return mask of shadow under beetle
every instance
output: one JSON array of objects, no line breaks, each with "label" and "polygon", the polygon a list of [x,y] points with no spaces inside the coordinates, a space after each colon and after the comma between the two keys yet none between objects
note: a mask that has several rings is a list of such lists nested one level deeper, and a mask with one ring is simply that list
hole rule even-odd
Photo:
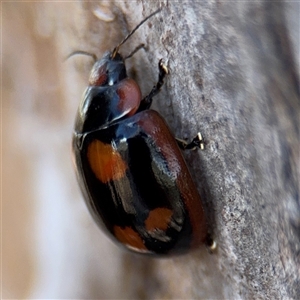
[{"label": "shadow under beetle", "polygon": [[[156,111],[149,109],[153,98],[159,91],[169,69],[159,60],[159,78],[149,95],[142,99],[140,88],[134,80],[127,77],[125,60],[119,52],[120,46],[147,20],[159,11],[156,11],[141,22],[113,51],[105,53],[101,59],[96,61],[91,72],[89,83],[78,110],[73,138],[73,150],[78,180],[88,207],[95,221],[106,230],[115,240],[129,249],[139,253],[164,255],[185,253],[207,240],[207,227],[204,212],[199,194],[189,172],[179,147],[187,149],[203,146],[200,134],[189,144],[174,138],[163,118]],[[73,53],[87,54],[81,50]],[[142,46],[134,50],[130,57]]]}]

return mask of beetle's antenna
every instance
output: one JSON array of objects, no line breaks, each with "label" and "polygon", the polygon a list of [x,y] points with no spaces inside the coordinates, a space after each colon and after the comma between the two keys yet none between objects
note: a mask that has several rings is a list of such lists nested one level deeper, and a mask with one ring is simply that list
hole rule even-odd
[{"label": "beetle's antenna", "polygon": [[135,27],[121,42],[118,46],[116,46],[112,52],[112,53],[111,57],[114,58],[118,52],[121,45],[123,45],[134,33],[138,28],[150,18],[156,14],[161,11],[161,8],[160,8],[148,16]]},{"label": "beetle's antenna", "polygon": [[67,56],[65,60],[66,60],[75,55],[86,55],[92,57],[95,63],[98,59],[97,56],[95,54],[80,50],[76,50],[78,51],[75,51],[71,53]]},{"label": "beetle's antenna", "polygon": [[134,54],[142,48],[145,48],[145,45],[143,44],[141,44],[135,48],[131,53],[124,58],[124,60],[125,60],[132,57]]}]

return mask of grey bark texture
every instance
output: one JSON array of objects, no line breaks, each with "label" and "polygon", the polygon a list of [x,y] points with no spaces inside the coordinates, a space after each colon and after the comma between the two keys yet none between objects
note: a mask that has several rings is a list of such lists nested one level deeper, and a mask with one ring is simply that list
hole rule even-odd
[{"label": "grey bark texture", "polygon": [[[8,107],[4,117],[17,112],[17,117],[11,117],[13,134],[7,135],[7,140],[14,138],[20,132],[24,134],[13,145],[19,145],[18,155],[28,155],[21,160],[36,166],[38,160],[43,159],[40,169],[44,166],[44,174],[49,173],[50,165],[55,161],[65,181],[58,186],[66,202],[53,221],[65,235],[56,234],[50,245],[43,248],[37,264],[31,247],[25,246],[36,281],[29,281],[27,275],[19,279],[32,289],[27,298],[136,299],[300,299],[300,204],[299,197],[300,143],[299,128],[300,4],[296,2],[155,1],[84,1],[80,2],[3,4],[4,18],[3,28],[4,54],[4,108]],[[192,151],[183,153],[199,190],[207,216],[208,225],[219,247],[211,255],[204,247],[184,256],[166,259],[144,257],[119,250],[107,240],[93,223],[84,206],[72,168],[68,163],[72,128],[81,93],[86,85],[92,63],[89,57],[75,56],[63,63],[64,58],[74,50],[85,50],[101,57],[105,51],[113,49],[131,29],[158,7],[162,8],[161,12],[144,24],[119,51],[125,55],[142,42],[146,47],[126,61],[129,73],[140,85],[143,95],[148,93],[157,79],[159,58],[163,58],[170,71],[160,94],[154,98],[153,108],[159,111],[177,137],[190,139],[200,130],[205,140],[205,151]],[[44,236],[51,233],[51,219],[46,217],[39,224],[39,230],[47,226]],[[44,250],[51,249],[60,236],[62,245],[54,256]],[[10,284],[15,277],[11,267],[17,260],[12,256],[11,265],[6,265],[13,275],[3,278]],[[46,204],[43,198],[38,194],[38,208]],[[7,151],[7,161],[13,161],[13,151]],[[56,259],[51,273],[47,262]],[[10,298],[23,298],[18,294],[11,293]],[[8,234],[4,241],[12,239],[13,234]],[[43,213],[51,211],[50,206],[43,209]],[[42,177],[36,172],[35,180]],[[33,232],[29,229],[22,236]],[[53,159],[47,164],[46,157]],[[20,249],[12,244],[12,249]],[[47,191],[54,189],[52,184]],[[15,252],[6,250],[11,255]]]},{"label": "grey bark texture", "polygon": [[[153,65],[161,57],[165,59],[171,71],[162,94],[156,100],[157,109],[164,115],[176,135],[187,138],[201,130],[206,143],[205,151],[185,155],[197,184],[207,212],[209,225],[218,244],[218,249],[214,257],[203,257],[195,254],[186,259],[191,268],[184,267],[185,281],[173,283],[168,291],[168,298],[176,298],[177,290],[190,281],[191,288],[185,298],[206,298],[279,299],[300,299],[300,214],[299,191],[299,118],[300,109],[299,84],[299,3],[269,2],[262,3],[248,2],[233,3],[204,1],[183,3],[168,1],[161,4],[163,8],[161,13],[150,21],[152,26],[146,26],[135,35],[134,42],[144,41],[148,51],[138,58],[147,70],[152,70],[152,79],[156,74]],[[143,17],[156,9],[158,3],[143,2]],[[137,70],[137,79],[141,84],[144,91],[145,70],[134,63]],[[125,17],[132,24],[141,19],[129,7]],[[171,271],[158,289],[166,289],[166,281],[172,282],[176,278]],[[163,297],[160,291],[146,293],[149,298]],[[162,265],[155,263],[156,268],[151,275],[156,279]],[[178,272],[182,272],[180,263],[172,267]],[[203,282],[207,285],[202,295]]]},{"label": "grey bark texture", "polygon": [[[162,4],[164,8],[160,15],[151,19],[152,28],[146,27],[135,35],[134,41],[145,41],[148,51],[138,60],[147,61],[141,65],[154,70],[153,79],[156,70],[152,65],[161,57],[166,60],[171,71],[162,95],[158,96],[156,102],[158,109],[166,118],[176,135],[187,138],[201,130],[206,142],[205,152],[189,153],[186,157],[206,207],[210,227],[219,246],[214,258],[207,258],[215,261],[215,265],[209,265],[215,270],[202,271],[207,262],[197,255],[190,256],[189,263],[192,267],[184,272],[191,282],[193,290],[186,294],[186,298],[200,298],[203,281],[211,282],[206,288],[205,299],[210,297],[208,290],[212,288],[211,297],[275,299],[289,298],[300,299],[300,214],[299,191],[299,115],[300,111],[299,86],[299,3],[270,2],[260,3],[249,2],[233,3],[204,1],[183,3],[170,1]],[[143,17],[156,9],[158,3],[143,2]],[[139,19],[129,7],[125,17],[130,21]],[[214,288],[214,272],[224,278],[218,282],[218,289]],[[144,71],[139,69],[137,77],[143,88]],[[176,288],[168,291],[169,297],[176,298]],[[153,277],[160,272],[159,263]],[[162,296],[158,291],[151,296]],[[174,268],[180,273],[180,265]],[[178,281],[174,286],[182,286]],[[170,272],[169,281],[173,278]],[[203,280],[204,275],[210,277]]]}]

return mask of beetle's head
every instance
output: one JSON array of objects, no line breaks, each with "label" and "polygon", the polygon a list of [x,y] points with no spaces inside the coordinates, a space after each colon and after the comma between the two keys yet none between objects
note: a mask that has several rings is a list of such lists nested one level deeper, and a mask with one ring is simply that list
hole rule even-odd
[{"label": "beetle's head", "polygon": [[[95,63],[90,76],[89,82],[91,86],[107,86],[105,85],[111,86],[117,83],[123,79],[127,77],[124,61],[123,57],[119,54],[119,50],[122,45],[131,37],[138,28],[150,18],[154,15],[158,13],[162,9],[158,9],[143,20],[116,46],[112,52],[108,52],[104,55],[102,59],[99,60]],[[132,53],[141,48],[139,47]],[[130,54],[127,58],[131,56]]]},{"label": "beetle's head", "polygon": [[103,57],[99,60],[97,60],[93,67],[90,75],[89,82],[90,86],[111,86],[119,82],[123,79],[127,77],[125,65],[123,57],[118,53],[106,52]]}]

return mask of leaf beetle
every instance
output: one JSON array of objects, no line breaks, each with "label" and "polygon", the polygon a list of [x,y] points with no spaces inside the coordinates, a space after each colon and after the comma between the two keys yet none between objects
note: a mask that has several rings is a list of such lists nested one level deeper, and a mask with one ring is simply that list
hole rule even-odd
[{"label": "leaf beetle", "polygon": [[[200,196],[189,172],[181,152],[180,148],[189,149],[203,146],[200,134],[189,144],[174,138],[166,123],[159,113],[151,109],[152,98],[159,92],[168,70],[160,59],[159,64],[159,80],[148,95],[143,98],[138,84],[127,76],[125,60],[142,47],[135,48],[132,54],[124,59],[118,50],[142,24],[159,11],[159,10],[146,17],[113,51],[105,53],[103,57],[95,62],[90,75],[89,84],[84,94],[77,113],[72,143],[73,155],[79,183],[87,205],[96,223],[105,229],[113,239],[127,248],[136,252],[153,255],[168,255],[184,253],[207,241],[207,226]],[[88,54],[83,51],[77,51],[73,53]]]}]

